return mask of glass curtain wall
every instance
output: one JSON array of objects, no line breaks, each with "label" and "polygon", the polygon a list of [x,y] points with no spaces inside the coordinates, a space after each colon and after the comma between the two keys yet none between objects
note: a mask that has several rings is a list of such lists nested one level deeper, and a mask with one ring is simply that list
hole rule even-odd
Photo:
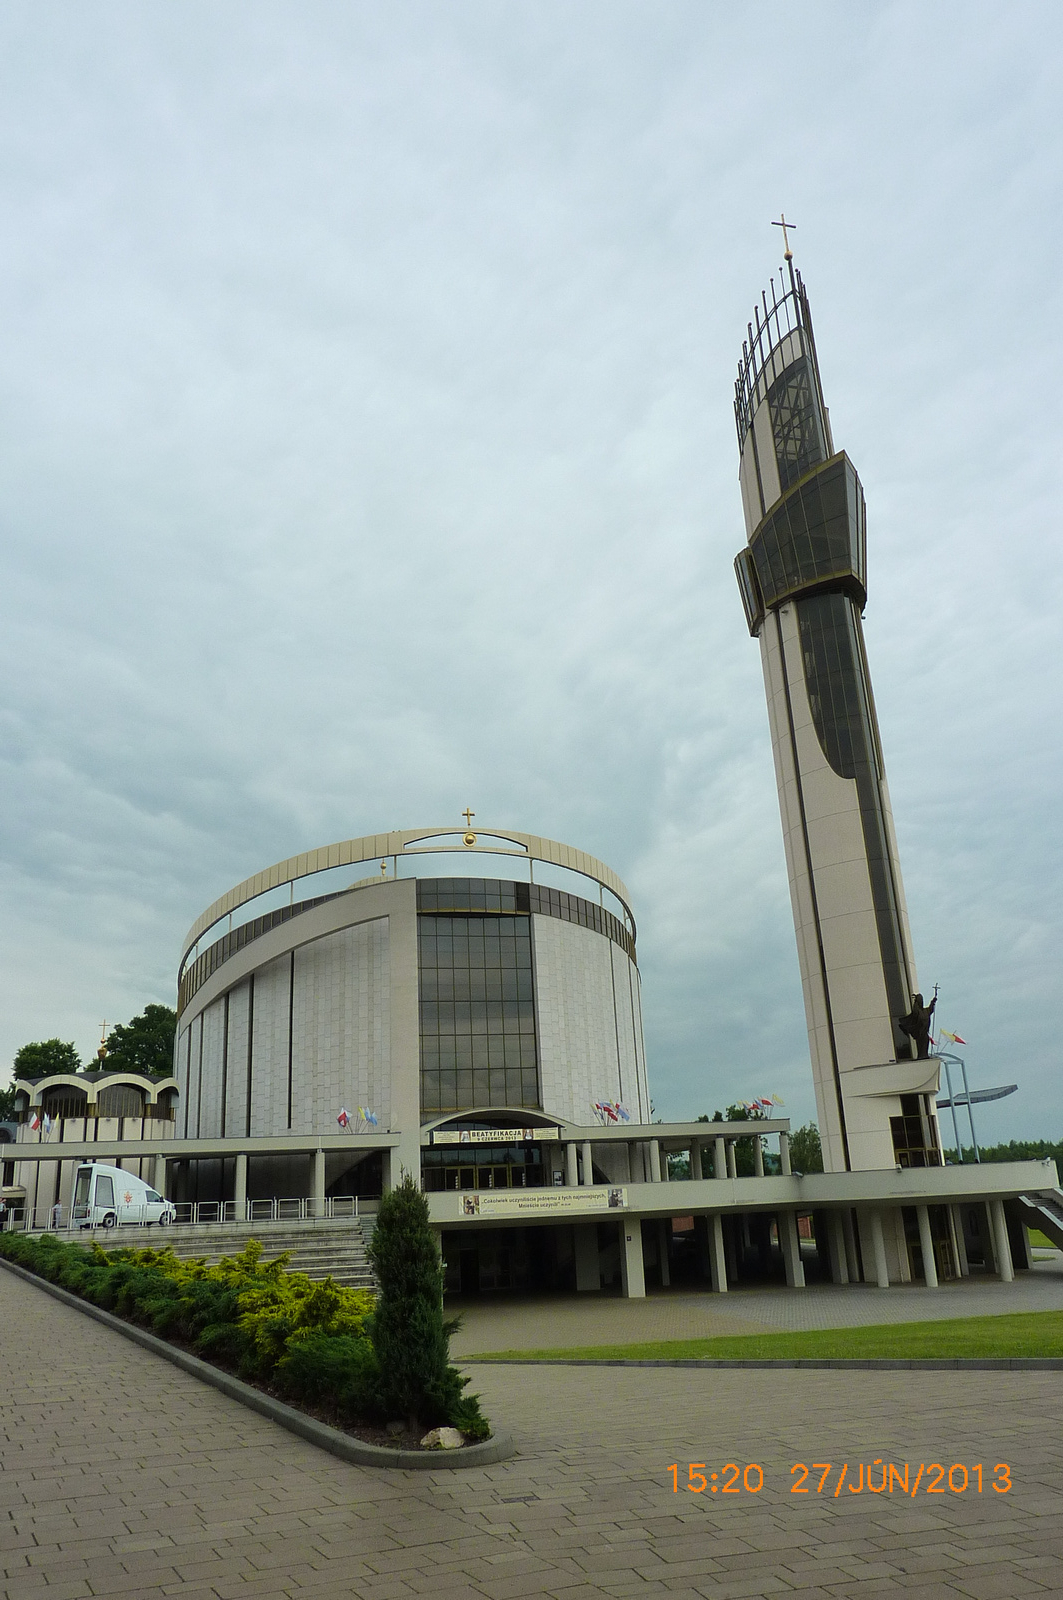
[{"label": "glass curtain wall", "polygon": [[[441,880],[419,885],[419,903],[423,908],[418,916],[421,1056],[421,1102],[423,1115],[485,1106],[540,1107],[535,1019],[531,916],[516,909],[516,884],[471,881],[460,885]],[[455,909],[436,910],[442,902]]]}]

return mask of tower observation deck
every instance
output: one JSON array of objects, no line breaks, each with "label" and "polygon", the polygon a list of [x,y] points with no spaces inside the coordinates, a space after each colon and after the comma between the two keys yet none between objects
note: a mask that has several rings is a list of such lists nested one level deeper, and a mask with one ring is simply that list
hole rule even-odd
[{"label": "tower observation deck", "polygon": [[865,501],[858,474],[844,451],[835,449],[820,376],[807,293],[789,258],[783,276],[762,298],[747,332],[734,391],[747,543],[734,562],[750,632],[760,643],[825,1166],[829,1172],[941,1163],[940,1140],[934,1108],[939,1063],[923,1057],[905,1029],[921,1006],[861,619],[867,597]]}]

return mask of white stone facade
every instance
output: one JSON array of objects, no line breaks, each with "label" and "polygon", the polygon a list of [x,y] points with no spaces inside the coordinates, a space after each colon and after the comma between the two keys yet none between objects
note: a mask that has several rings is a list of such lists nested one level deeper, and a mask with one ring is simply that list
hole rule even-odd
[{"label": "white stone facade", "polygon": [[642,1036],[638,968],[614,941],[592,930],[542,915],[533,917],[533,931],[540,1069],[543,1110],[577,1124],[591,1120],[594,1101],[622,1102],[635,1122],[649,1121],[649,1101]]},{"label": "white stone facade", "polygon": [[[180,1089],[177,1136],[190,1138],[311,1136],[335,1133],[341,1107],[355,1117],[359,1105],[372,1109],[380,1132],[401,1133],[407,1141],[395,1160],[414,1171],[419,1162],[421,1060],[416,877],[366,878],[320,902],[296,910],[255,925],[229,942],[210,954],[209,940],[190,948],[199,967],[186,966],[175,1056],[175,1073]],[[592,1102],[607,1100],[624,1104],[634,1124],[650,1118],[637,965],[633,958],[633,921],[622,900],[627,925],[606,910],[605,893],[624,886],[602,863],[561,846],[515,834],[503,844],[526,840],[556,867],[559,855],[599,872],[578,901],[567,891],[553,897],[554,911],[517,912],[530,918],[540,1105],[526,1098],[520,1105],[584,1125],[593,1119]],[[455,873],[477,880],[475,856],[455,861]],[[332,846],[306,860],[332,859]],[[257,890],[262,874],[247,883]]]}]

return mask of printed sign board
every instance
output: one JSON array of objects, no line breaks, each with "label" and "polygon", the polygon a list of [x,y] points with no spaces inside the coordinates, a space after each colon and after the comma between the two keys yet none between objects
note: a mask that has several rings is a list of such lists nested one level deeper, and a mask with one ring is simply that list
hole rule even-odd
[{"label": "printed sign board", "polygon": [[559,1141],[560,1135],[558,1128],[544,1128],[527,1127],[523,1128],[456,1130],[437,1130],[432,1133],[432,1145],[480,1144],[493,1145],[512,1143]]},{"label": "printed sign board", "polygon": [[607,1211],[626,1207],[626,1189],[618,1187],[612,1188],[564,1188],[468,1191],[461,1194],[460,1215],[466,1217],[556,1215],[567,1212]]}]

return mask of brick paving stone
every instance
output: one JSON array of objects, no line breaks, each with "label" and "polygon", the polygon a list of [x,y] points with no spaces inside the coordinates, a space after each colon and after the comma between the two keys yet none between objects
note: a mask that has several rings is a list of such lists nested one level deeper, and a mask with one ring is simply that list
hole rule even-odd
[{"label": "brick paving stone", "polygon": [[[1057,1576],[1063,1567],[1063,1387],[1055,1374],[927,1372],[740,1372],[685,1369],[476,1368],[474,1377],[487,1409],[516,1434],[521,1454],[512,1461],[463,1472],[408,1473],[355,1468],[329,1457],[0,1270],[0,1310],[6,1335],[0,1358],[6,1403],[0,1423],[0,1600],[83,1600],[133,1594],[137,1600],[290,1600],[356,1596],[358,1600],[554,1597],[558,1600],[711,1600],[754,1600],[792,1594],[803,1600],[1003,1600],[1038,1595],[1063,1600]],[[841,1463],[1011,1462],[1013,1487],[1008,1495],[833,1494]],[[668,1465],[759,1462],[765,1474],[761,1493],[711,1497],[672,1492]],[[791,1495],[794,1461],[833,1462],[823,1494]],[[49,1374],[27,1386],[14,1354],[31,1347],[56,1352]]]}]

